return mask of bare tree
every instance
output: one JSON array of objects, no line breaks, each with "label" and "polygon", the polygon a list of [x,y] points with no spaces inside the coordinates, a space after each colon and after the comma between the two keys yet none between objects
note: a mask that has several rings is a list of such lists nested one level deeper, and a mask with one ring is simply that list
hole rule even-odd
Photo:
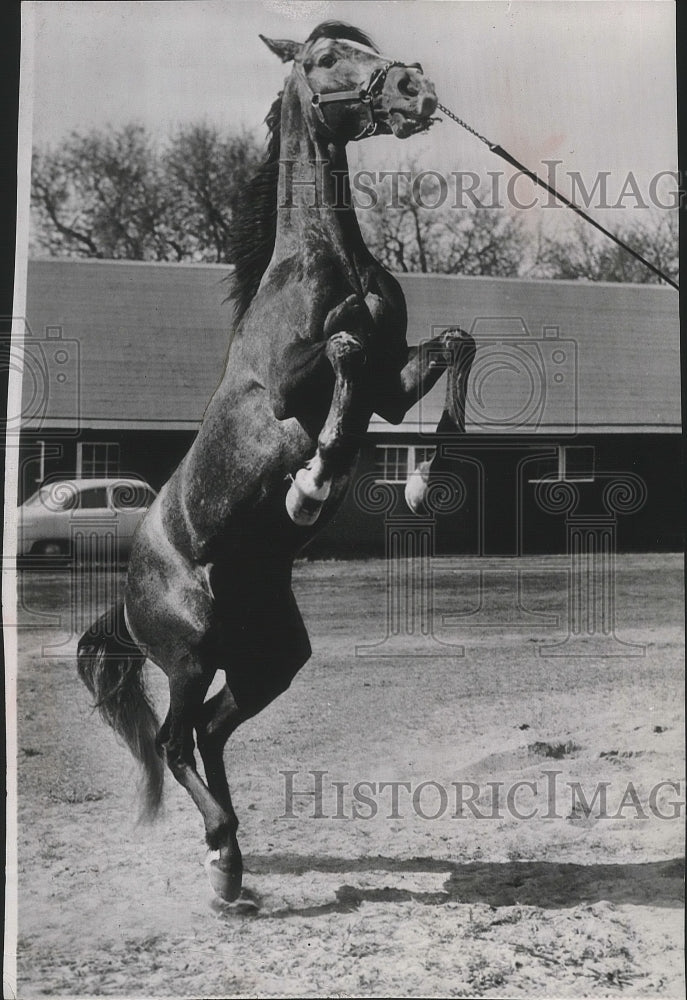
[{"label": "bare tree", "polygon": [[[396,271],[515,277],[521,274],[531,256],[535,243],[520,220],[503,209],[483,207],[478,198],[460,207],[450,204],[439,179],[426,173],[422,186],[411,184],[390,201],[389,192],[378,186],[376,203],[367,210],[358,210],[362,228],[369,246],[385,266]],[[415,169],[409,168],[404,173],[413,177]]]},{"label": "bare tree", "polygon": [[519,218],[511,216],[505,210],[478,208],[473,208],[454,212],[444,212],[443,226],[436,234],[436,246],[433,250],[433,255],[437,260],[436,270],[447,274],[486,275],[497,277],[515,277],[523,274],[534,242]]},{"label": "bare tree", "polygon": [[35,241],[39,247],[55,255],[164,260],[175,254],[167,237],[165,222],[166,208],[156,156],[149,138],[140,126],[130,125],[112,133],[92,132],[87,135],[73,134],[54,151],[36,152],[33,159],[32,182],[33,205],[35,210]]},{"label": "bare tree", "polygon": [[[550,238],[544,237],[534,272],[537,277],[644,283],[660,283],[660,278],[627,251],[596,231],[582,220],[576,219],[570,234],[563,237]],[[616,229],[616,235],[669,276],[677,280],[679,268],[678,215],[677,210],[662,210],[650,215],[641,222],[629,223]]]},{"label": "bare tree", "polygon": [[[34,154],[32,180],[32,250],[59,256],[229,262],[232,219],[247,181],[262,160],[257,142],[248,133],[226,134],[204,123],[182,127],[163,143],[155,143],[142,126],[133,124],[117,130],[74,133],[52,150],[39,150]],[[358,213],[367,243],[385,266],[394,271],[409,272],[643,282],[660,280],[627,252],[577,218],[565,236],[547,236],[543,227],[525,227],[522,217],[479,201],[479,191],[466,204],[452,205],[439,176],[412,163],[400,175],[408,181],[393,192],[382,182],[377,184],[376,203]],[[665,209],[619,228],[618,235],[672,277],[678,277],[678,212]]]},{"label": "bare tree", "polygon": [[232,217],[241,196],[242,188],[257,168],[261,158],[255,141],[247,132],[236,136],[222,136],[217,129],[207,125],[192,125],[178,131],[163,154],[162,163],[167,190],[173,204],[175,225],[186,240],[190,255],[201,260],[228,261]]},{"label": "bare tree", "polygon": [[33,248],[53,255],[152,260],[176,260],[187,259],[219,261],[228,260],[228,236],[233,212],[242,187],[259,162],[258,144],[248,135],[222,137],[215,129],[200,124],[179,130],[161,149],[140,125],[129,125],[119,130],[72,134],[55,149],[35,152],[32,174]]}]

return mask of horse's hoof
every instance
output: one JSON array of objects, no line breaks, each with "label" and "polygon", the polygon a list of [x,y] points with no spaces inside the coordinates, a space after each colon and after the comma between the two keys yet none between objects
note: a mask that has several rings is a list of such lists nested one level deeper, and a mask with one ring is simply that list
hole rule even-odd
[{"label": "horse's hoof", "polygon": [[321,512],[324,502],[330,494],[330,483],[325,483],[320,487],[316,487],[312,484],[309,469],[300,469],[296,474],[286,496],[285,504],[288,515],[293,522],[300,526],[310,526],[316,522]]},{"label": "horse's hoof", "polygon": [[360,367],[366,363],[366,352],[361,340],[356,336],[344,331],[340,331],[330,336],[327,344],[326,353],[334,368],[351,375]]},{"label": "horse's hoof", "polygon": [[460,342],[471,342],[473,338],[468,332],[459,327],[451,327],[442,331],[440,335],[441,338],[445,344],[456,344]]},{"label": "horse's hoof", "polygon": [[231,903],[237,900],[241,894],[242,878],[242,865],[228,870],[221,868],[218,859],[212,859],[206,867],[211,886],[218,898],[224,902]]},{"label": "horse's hoof", "polygon": [[439,337],[443,345],[445,358],[446,363],[450,365],[463,361],[466,355],[470,356],[474,356],[476,345],[475,341],[471,334],[458,327],[445,329]]},{"label": "horse's hoof", "polygon": [[425,499],[429,490],[429,462],[425,462],[420,465],[409,477],[405,486],[404,495],[406,503],[413,512],[418,515],[427,513],[425,503]]},{"label": "horse's hoof", "polygon": [[237,900],[230,902],[225,902],[216,897],[211,901],[210,905],[212,910],[219,915],[226,918],[234,916],[254,916],[259,913],[261,905],[261,899],[257,894],[246,888],[243,888]]}]

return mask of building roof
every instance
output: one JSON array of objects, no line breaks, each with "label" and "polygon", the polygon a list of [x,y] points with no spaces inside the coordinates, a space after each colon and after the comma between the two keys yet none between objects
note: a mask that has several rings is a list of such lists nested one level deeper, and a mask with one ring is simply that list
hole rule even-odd
[{"label": "building roof", "polygon": [[[479,346],[471,377],[467,413],[468,431],[506,433],[673,431],[680,428],[680,373],[678,295],[663,286],[420,275],[404,275],[399,278],[406,296],[409,316],[408,340],[414,345],[449,326],[459,325],[473,333]],[[232,320],[226,265],[52,259],[29,261],[23,414],[26,428],[196,429],[224,367]],[[394,429],[375,416],[370,430],[389,432],[429,431],[436,426],[444,401],[443,382]]]}]

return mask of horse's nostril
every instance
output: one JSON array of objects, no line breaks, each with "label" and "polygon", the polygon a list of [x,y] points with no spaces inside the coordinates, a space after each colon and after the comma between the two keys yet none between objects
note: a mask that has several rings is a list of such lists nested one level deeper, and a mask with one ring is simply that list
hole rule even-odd
[{"label": "horse's nostril", "polygon": [[416,97],[419,93],[419,86],[408,73],[399,80],[398,87],[400,93],[406,97]]},{"label": "horse's nostril", "polygon": [[437,107],[437,97],[431,94],[425,94],[422,99],[418,112],[422,117],[428,117],[433,114]]}]

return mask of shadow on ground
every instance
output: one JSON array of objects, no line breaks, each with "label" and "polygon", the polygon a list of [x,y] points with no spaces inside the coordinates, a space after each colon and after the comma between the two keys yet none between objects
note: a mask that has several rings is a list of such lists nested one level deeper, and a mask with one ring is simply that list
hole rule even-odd
[{"label": "shadow on ground", "polygon": [[[461,904],[484,904],[494,907],[521,905],[557,909],[605,901],[618,905],[626,904],[677,908],[684,906],[683,859],[633,864],[598,864],[587,865],[549,862],[460,863],[428,858],[398,859],[383,857],[347,859],[324,856],[308,856],[284,853],[270,856],[250,856],[245,859],[247,873],[258,875],[282,875],[307,877],[310,873],[351,874],[388,872],[390,885],[380,888],[361,888],[343,883],[335,892],[335,899],[315,905],[274,909],[268,912],[261,908],[259,899],[253,895],[260,914],[267,917],[308,916],[355,910],[362,902],[403,902],[412,900],[426,905]],[[395,873],[446,873],[446,878],[441,891],[414,891],[393,885]]]}]

